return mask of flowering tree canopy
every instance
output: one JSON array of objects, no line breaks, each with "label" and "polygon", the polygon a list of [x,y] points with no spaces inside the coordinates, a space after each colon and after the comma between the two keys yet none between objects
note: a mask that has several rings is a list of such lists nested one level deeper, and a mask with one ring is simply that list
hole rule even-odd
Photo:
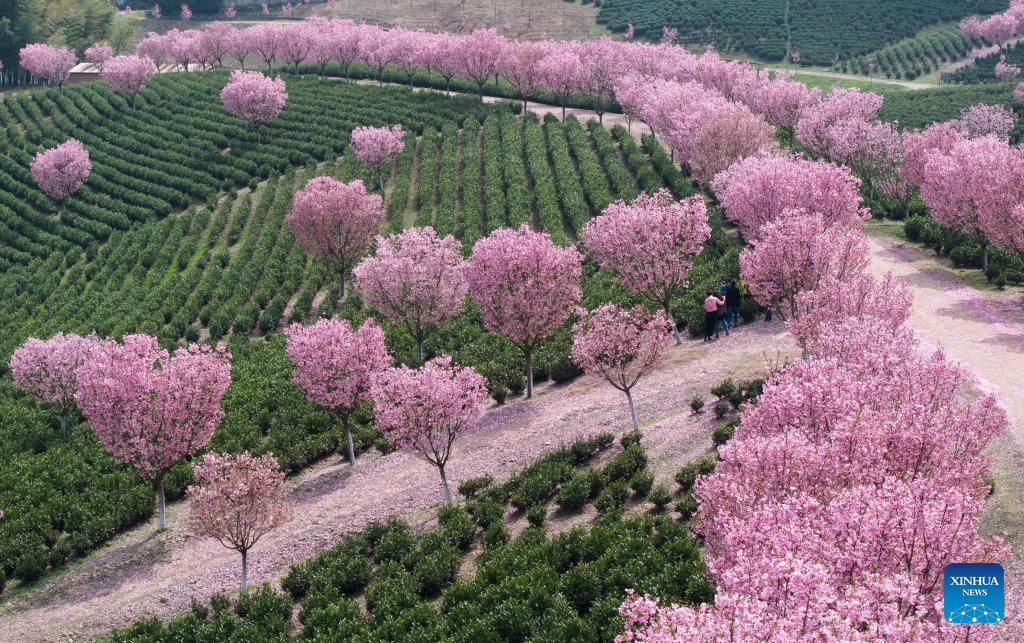
[{"label": "flowering tree canopy", "polygon": [[292,233],[298,242],[311,254],[339,273],[341,299],[345,299],[345,281],[349,271],[356,260],[365,253],[384,219],[383,200],[380,195],[369,193],[361,180],[342,183],[330,177],[322,176],[310,180],[305,187],[294,195],[292,209],[286,219]]},{"label": "flowering tree canopy", "polygon": [[384,166],[388,165],[394,161],[405,147],[405,134],[401,125],[395,125],[389,128],[385,127],[359,127],[354,129],[351,134],[351,140],[353,148],[357,157],[372,168],[379,189],[383,192],[384,186]]},{"label": "flowering tree canopy", "polygon": [[745,238],[756,239],[764,225],[776,219],[787,209],[801,209],[821,213],[827,225],[849,226],[870,215],[862,208],[859,192],[860,180],[853,176],[848,169],[829,163],[785,156],[755,156],[736,163],[716,177],[712,186],[721,203],[727,217],[738,225]]},{"label": "flowering tree canopy", "polygon": [[631,391],[640,379],[654,369],[662,359],[666,348],[670,345],[673,324],[660,313],[652,314],[640,307],[628,311],[613,304],[605,304],[592,311],[574,325],[571,355],[573,361],[588,374],[601,376],[613,386],[626,394],[634,431],[639,432],[639,424]]},{"label": "flowering tree canopy", "polygon": [[116,92],[130,96],[132,100],[134,110],[136,95],[144,89],[147,81],[157,72],[156,66],[150,58],[137,56],[119,56],[109,59],[105,64],[101,73],[101,78]]},{"label": "flowering tree canopy", "polygon": [[66,47],[58,47],[40,43],[34,43],[24,46],[19,52],[19,62],[22,67],[34,76],[57,84],[60,88],[68,80],[71,70],[77,62],[74,52]]},{"label": "flowering tree canopy", "polygon": [[286,352],[296,367],[292,379],[309,400],[336,413],[341,420],[347,442],[349,463],[354,465],[355,455],[349,420],[359,403],[368,400],[372,376],[391,365],[391,357],[386,346],[383,332],[372,319],[368,319],[354,332],[347,321],[332,319],[322,319],[310,326],[294,324],[285,329]]},{"label": "flowering tree canopy", "polygon": [[[667,190],[663,189],[653,195],[641,194],[630,204],[620,201],[609,205],[600,216],[590,221],[583,230],[582,241],[599,266],[609,271],[621,285],[644,296],[663,309],[667,318],[672,319],[671,302],[685,287],[687,274],[695,256],[699,255],[711,232],[708,222],[706,205],[700,195],[676,202]],[[676,328],[675,333],[677,343],[682,343]]]},{"label": "flowering tree canopy", "polygon": [[527,397],[532,397],[532,352],[538,341],[553,334],[568,318],[582,297],[580,283],[583,257],[576,249],[557,247],[546,233],[532,231],[525,224],[517,230],[500,229],[476,243],[468,266],[467,278],[472,299],[481,312],[485,327],[501,333],[523,350],[527,365]]},{"label": "flowering tree canopy", "polygon": [[795,210],[785,210],[780,218],[764,226],[759,237],[740,256],[741,273],[751,294],[761,306],[773,306],[778,304],[784,317],[789,319],[798,318],[800,311],[797,302],[797,296],[804,292],[816,290],[827,277],[842,282],[859,274],[866,268],[868,261],[867,245],[863,234],[855,228],[828,226],[821,214]]},{"label": "flowering tree canopy", "polygon": [[450,235],[442,238],[430,227],[409,229],[389,238],[377,237],[376,254],[363,260],[353,271],[356,288],[366,302],[391,319],[402,322],[416,341],[420,359],[423,360],[423,340],[429,327],[448,323],[464,309],[468,285],[466,279],[467,264],[462,257],[460,242]]},{"label": "flowering tree canopy", "polygon": [[84,57],[86,61],[100,66],[102,68],[104,64],[113,56],[113,50],[109,45],[103,44],[96,44],[84,50]]},{"label": "flowering tree canopy", "polygon": [[111,342],[82,366],[77,374],[76,402],[103,447],[120,461],[136,469],[143,478],[154,482],[157,486],[160,529],[164,524],[163,478],[175,465],[207,444],[224,414],[220,402],[231,381],[230,355],[222,348],[194,345],[177,349],[173,356],[159,346],[155,338],[143,335],[129,335],[119,344]]},{"label": "flowering tree canopy", "polygon": [[247,574],[248,552],[265,535],[286,522],[291,517],[291,510],[285,500],[285,476],[273,455],[269,453],[253,458],[247,451],[236,455],[207,453],[193,468],[197,483],[188,487],[187,494],[192,503],[189,522],[193,533],[214,538],[224,546],[238,551],[242,558],[240,587],[243,595],[247,594]]},{"label": "flowering tree canopy", "polygon": [[63,205],[67,198],[79,190],[91,173],[92,167],[88,152],[80,142],[75,139],[69,139],[60,145],[36,154],[30,168],[33,176],[40,189],[52,199]]},{"label": "flowering tree canopy", "polygon": [[1005,141],[1009,141],[1009,135],[1016,122],[1016,116],[1012,110],[1004,106],[998,105],[978,104],[965,109],[958,120],[954,122],[965,135],[971,138],[978,138],[986,136],[994,136]]},{"label": "flowering tree canopy", "polygon": [[232,73],[229,81],[220,94],[221,102],[229,113],[258,126],[268,123],[279,115],[288,98],[284,81],[279,77],[272,79],[258,72],[245,72],[237,70]]},{"label": "flowering tree canopy", "polygon": [[417,371],[404,366],[381,372],[374,378],[373,395],[376,425],[386,438],[401,449],[413,452],[437,467],[440,474],[445,501],[451,503],[451,495],[445,471],[454,443],[458,436],[473,431],[477,426],[487,395],[485,379],[473,369],[454,365],[449,356],[442,356],[429,361]]},{"label": "flowering tree canopy", "polygon": [[77,387],[77,372],[80,367],[104,348],[104,343],[93,334],[88,336],[59,333],[46,340],[30,338],[13,352],[9,365],[14,383],[20,388],[37,396],[42,403],[52,406],[59,415],[62,429],[75,407],[74,397]]}]

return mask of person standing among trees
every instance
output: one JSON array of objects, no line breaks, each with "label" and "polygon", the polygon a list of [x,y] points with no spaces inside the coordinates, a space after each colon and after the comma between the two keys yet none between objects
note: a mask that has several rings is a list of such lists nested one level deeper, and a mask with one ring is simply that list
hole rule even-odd
[{"label": "person standing among trees", "polygon": [[726,287],[725,291],[726,315],[725,319],[727,326],[738,325],[739,321],[739,309],[742,297],[742,293],[738,287],[735,279],[730,279]]},{"label": "person standing among trees", "polygon": [[715,334],[718,318],[718,309],[720,305],[724,305],[725,300],[715,296],[713,291],[709,289],[706,293],[706,298],[704,301],[705,319],[704,328],[705,341],[711,341]]}]

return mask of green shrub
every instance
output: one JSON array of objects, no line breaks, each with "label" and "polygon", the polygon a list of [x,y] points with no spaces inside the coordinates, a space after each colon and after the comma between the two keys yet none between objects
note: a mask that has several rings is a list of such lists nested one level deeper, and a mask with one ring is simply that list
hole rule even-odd
[{"label": "green shrub", "polygon": [[733,418],[723,424],[715,428],[712,434],[712,442],[716,448],[721,446],[727,442],[732,438],[739,423],[739,418]]},{"label": "green shrub", "polygon": [[373,546],[373,560],[379,564],[390,561],[400,563],[416,548],[416,538],[409,527],[404,522],[392,521],[387,530]]},{"label": "green shrub", "polygon": [[975,244],[962,244],[952,249],[949,255],[951,261],[955,268],[981,268],[982,251],[979,245]]},{"label": "green shrub", "polygon": [[674,508],[680,515],[680,520],[689,520],[696,512],[698,508],[697,502],[692,493],[687,492],[675,503]]},{"label": "green shrub", "polygon": [[416,605],[419,600],[416,589],[416,582],[412,575],[390,561],[382,565],[375,578],[367,587],[365,593],[367,608],[374,620],[378,622],[385,619],[395,617],[403,611]]},{"label": "green shrub", "polygon": [[726,400],[738,390],[732,379],[726,379],[711,389],[711,393],[716,396],[720,400]]},{"label": "green shrub", "polygon": [[576,511],[583,507],[587,502],[591,496],[591,482],[586,475],[578,474],[562,484],[556,497],[556,501],[560,508],[566,511]]},{"label": "green shrub", "polygon": [[632,478],[636,473],[644,469],[647,464],[647,457],[642,447],[637,444],[631,444],[603,467],[602,475],[606,483],[611,483],[617,481],[625,482]]},{"label": "green shrub", "polygon": [[492,523],[485,529],[481,535],[481,543],[487,548],[504,545],[508,542],[510,535],[503,521],[497,521]]},{"label": "green shrub", "polygon": [[459,483],[458,488],[458,492],[466,498],[473,498],[478,494],[491,486],[494,482],[494,478],[490,475],[486,475],[465,480]]},{"label": "green shrub", "polygon": [[452,544],[463,550],[468,549],[474,540],[476,529],[476,525],[469,513],[461,506],[453,505],[448,505],[439,509],[438,520],[441,531]]},{"label": "green shrub", "polygon": [[648,500],[655,506],[656,510],[661,511],[671,502],[671,495],[666,485],[659,483],[653,487],[647,497]]},{"label": "green shrub", "polygon": [[730,404],[725,400],[720,400],[713,406],[714,413],[716,418],[719,419],[723,418],[730,410]]},{"label": "green shrub", "polygon": [[467,508],[469,512],[473,517],[476,523],[480,528],[485,530],[496,522],[502,521],[505,513],[505,509],[504,505],[489,497],[482,497],[467,504]]},{"label": "green shrub", "polygon": [[637,497],[642,499],[647,497],[653,487],[654,481],[654,475],[647,470],[636,473],[630,481],[629,485]]},{"label": "green shrub", "polygon": [[625,449],[633,445],[639,445],[641,441],[641,434],[635,431],[631,431],[623,435],[620,439],[620,446]]},{"label": "green shrub", "polygon": [[622,509],[624,506],[628,496],[629,490],[625,482],[617,480],[609,484],[601,493],[594,502],[594,506],[599,512],[603,514]]},{"label": "green shrub", "polygon": [[547,506],[539,504],[531,507],[527,510],[526,516],[530,525],[534,527],[541,527],[546,519],[547,511]]},{"label": "green shrub", "polygon": [[699,396],[695,396],[695,397],[691,399],[689,405],[694,414],[700,413],[705,405],[705,402],[703,398]]},{"label": "green shrub", "polygon": [[460,562],[460,555],[457,548],[449,546],[444,546],[421,557],[412,569],[412,575],[418,584],[422,595],[426,597],[433,597],[438,595],[443,589],[449,585],[458,573]]},{"label": "green shrub", "polygon": [[679,484],[681,492],[687,492],[691,491],[698,476],[703,475],[707,475],[713,472],[717,461],[717,454],[710,454],[702,457],[681,467],[674,476],[675,481]]}]

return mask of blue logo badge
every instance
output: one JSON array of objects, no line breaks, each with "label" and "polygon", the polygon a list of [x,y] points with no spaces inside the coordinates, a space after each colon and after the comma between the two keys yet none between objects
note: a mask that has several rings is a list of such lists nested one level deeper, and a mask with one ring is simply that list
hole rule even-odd
[{"label": "blue logo badge", "polygon": [[944,616],[949,623],[1001,623],[1004,617],[1004,570],[1000,564],[990,563],[954,563],[946,566],[944,576]]}]

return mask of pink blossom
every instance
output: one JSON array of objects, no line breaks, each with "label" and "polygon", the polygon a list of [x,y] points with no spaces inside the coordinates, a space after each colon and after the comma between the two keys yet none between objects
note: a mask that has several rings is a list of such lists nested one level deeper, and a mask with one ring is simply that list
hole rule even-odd
[{"label": "pink blossom", "polygon": [[66,422],[76,408],[74,396],[77,386],[77,372],[80,366],[104,349],[103,342],[93,334],[87,336],[59,333],[46,340],[30,338],[14,351],[9,363],[14,384],[21,389],[31,393],[39,398],[41,402],[54,408],[60,419],[62,429],[66,426]]},{"label": "pink blossom", "polygon": [[1005,55],[1001,55],[994,71],[996,78],[1003,81],[1012,80],[1018,77],[1021,71],[1020,67],[1007,63]]},{"label": "pink blossom", "polygon": [[820,89],[809,89],[805,84],[792,80],[791,75],[786,72],[774,72],[774,77],[769,77],[768,72],[759,72],[757,76],[748,77],[737,89],[736,99],[741,101],[779,127],[788,129],[791,134],[795,127],[803,110],[809,109],[822,100]]},{"label": "pink blossom", "polygon": [[199,62],[203,57],[203,53],[198,32],[193,30],[184,30],[172,29],[165,34],[166,44],[169,54],[181,71],[189,71],[191,63]]},{"label": "pink blossom", "polygon": [[1009,140],[1009,135],[1016,123],[1016,117],[1013,111],[1006,107],[999,105],[977,104],[964,110],[959,120],[955,122],[961,131],[970,138],[978,138],[986,136],[994,136],[1003,140]]},{"label": "pink blossom", "polygon": [[770,154],[778,150],[774,138],[775,130],[764,119],[738,104],[733,104],[734,108],[725,110],[706,121],[697,131],[690,143],[689,165],[692,177],[705,186],[709,186],[717,175],[730,167],[733,163],[758,154]]},{"label": "pink blossom", "polygon": [[280,31],[278,26],[270,24],[259,24],[245,29],[242,33],[250,51],[254,52],[268,66],[268,70],[272,73],[273,69],[273,63],[279,52]]},{"label": "pink blossom", "polygon": [[364,259],[353,271],[356,288],[364,300],[389,318],[403,323],[416,342],[421,362],[423,359],[423,341],[429,327],[447,324],[464,309],[468,286],[465,275],[468,264],[463,260],[459,241],[450,235],[440,239],[432,227],[420,228],[409,228],[397,235],[387,238],[377,236],[375,256]]},{"label": "pink blossom", "polygon": [[180,17],[182,22],[187,24],[191,20],[192,16],[192,12],[187,4],[181,4]]},{"label": "pink blossom", "polygon": [[379,188],[382,193],[384,189],[384,167],[391,164],[399,155],[405,147],[405,134],[401,125],[395,125],[391,127],[358,127],[351,131],[351,142],[357,158],[372,168]]},{"label": "pink blossom", "polygon": [[948,153],[955,143],[966,138],[966,134],[962,132],[959,123],[955,121],[934,124],[921,131],[915,131],[905,132],[903,136],[904,159],[899,171],[900,176],[910,185],[919,187],[923,185],[925,177],[925,166],[930,155],[934,152]]},{"label": "pink blossom", "polygon": [[261,11],[262,15],[267,16],[271,15],[270,14],[269,8],[267,4],[268,3],[261,3]]},{"label": "pink blossom", "polygon": [[226,6],[224,10],[224,14],[225,18],[230,19],[234,19],[237,15],[237,9],[235,4],[236,3],[232,2]]},{"label": "pink blossom", "polygon": [[338,273],[340,278],[340,298],[345,298],[345,281],[351,267],[368,249],[384,218],[382,196],[367,192],[361,180],[342,183],[330,177],[322,176],[310,180],[305,187],[294,195],[292,209],[286,219],[290,229],[296,240],[311,254],[324,262]]},{"label": "pink blossom", "polygon": [[880,95],[855,89],[834,88],[830,95],[820,102],[805,109],[800,118],[795,131],[797,140],[816,154],[823,155],[831,155],[833,144],[837,137],[830,131],[836,126],[850,120],[868,122],[874,121],[883,101]]},{"label": "pink blossom", "polygon": [[969,38],[980,36],[980,19],[976,16],[969,16],[969,17],[962,19],[959,24],[960,30],[963,34]]},{"label": "pink blossom", "polygon": [[555,245],[547,233],[535,232],[524,224],[518,230],[500,229],[475,244],[466,276],[473,302],[480,309],[486,329],[502,333],[525,353],[527,370],[527,397],[532,397],[532,354],[537,342],[551,335],[566,322],[582,297],[580,283],[583,256],[574,248],[563,248]]},{"label": "pink blossom", "polygon": [[292,512],[285,499],[285,476],[273,455],[268,453],[255,459],[246,451],[239,454],[207,454],[193,468],[197,484],[188,486],[187,493],[191,502],[189,522],[193,534],[215,538],[222,546],[239,551],[242,559],[240,588],[243,595],[247,594],[247,572],[248,552],[264,536],[289,520]]},{"label": "pink blossom", "polygon": [[19,64],[32,75],[52,83],[56,83],[60,88],[68,80],[71,70],[77,62],[74,52],[66,47],[57,47],[40,43],[33,43],[24,46],[19,52]]},{"label": "pink blossom", "polygon": [[159,346],[155,338],[143,335],[124,336],[123,344],[105,344],[102,351],[87,361],[77,372],[78,387],[74,398],[102,446],[120,461],[136,469],[143,478],[154,482],[157,488],[160,530],[164,524],[163,478],[174,466],[206,445],[224,414],[220,402],[231,381],[230,355],[222,348],[194,345],[177,349],[173,356]]},{"label": "pink blossom", "polygon": [[[581,236],[584,246],[593,255],[597,265],[610,272],[618,283],[640,294],[661,307],[668,319],[673,319],[670,302],[686,288],[688,272],[695,256],[699,255],[711,232],[708,222],[706,205],[699,195],[677,203],[666,189],[653,195],[641,194],[630,204],[620,201],[609,205],[600,216],[590,221],[583,230]],[[673,324],[677,344],[682,341]]]},{"label": "pink blossom", "polygon": [[288,98],[285,83],[279,76],[273,79],[257,72],[245,72],[237,70],[232,72],[230,79],[220,93],[221,102],[228,112],[259,127],[275,119],[283,109]]},{"label": "pink blossom", "polygon": [[757,239],[740,256],[741,274],[755,300],[762,306],[779,306],[781,315],[788,319],[797,318],[801,312],[796,300],[801,293],[817,290],[827,278],[843,282],[861,273],[867,267],[868,253],[866,240],[859,230],[841,226],[827,226],[825,218],[820,213],[810,213],[800,210],[787,209],[775,220],[764,225]]},{"label": "pink blossom", "polygon": [[631,391],[641,378],[658,366],[671,342],[672,323],[660,313],[652,314],[640,307],[629,311],[612,304],[605,304],[590,312],[573,327],[574,338],[571,353],[572,360],[588,374],[601,376],[617,389],[623,391],[626,395],[634,431],[639,432],[639,424]]},{"label": "pink blossom", "polygon": [[84,53],[84,57],[86,61],[97,65],[102,68],[103,64],[113,56],[113,50],[109,45],[103,44],[96,44],[86,49]]},{"label": "pink blossom", "polygon": [[75,139],[70,139],[59,145],[36,154],[30,168],[38,187],[51,198],[63,205],[67,198],[79,190],[91,174],[92,166],[88,152],[80,142]]},{"label": "pink blossom", "polygon": [[281,9],[283,17],[287,18],[291,17],[293,8],[290,2],[283,5]]},{"label": "pink blossom", "polygon": [[544,88],[553,93],[562,109],[563,121],[566,114],[566,102],[573,95],[583,90],[584,74],[583,64],[579,56],[572,47],[563,45],[550,51],[538,64],[538,69]]},{"label": "pink blossom", "polygon": [[223,59],[236,51],[238,41],[242,39],[242,35],[233,26],[220,22],[216,22],[206,27],[199,35],[199,44],[203,52],[203,58],[207,59],[212,62],[216,62],[218,66],[223,66]]},{"label": "pink blossom", "polygon": [[525,114],[527,107],[527,102],[530,96],[534,95],[543,84],[544,80],[541,64],[546,57],[552,51],[550,43],[527,41],[523,42],[513,41],[509,45],[505,55],[502,59],[502,66],[499,70],[500,75],[511,84],[523,98],[523,109]]},{"label": "pink blossom", "polygon": [[150,58],[154,63],[158,69],[164,65],[172,59],[170,48],[170,43],[165,35],[153,32],[149,32],[142,39],[137,46],[136,51],[139,56],[144,56]]},{"label": "pink blossom", "polygon": [[455,366],[449,356],[442,356],[429,361],[416,371],[405,366],[380,372],[374,377],[372,393],[376,426],[390,442],[401,449],[415,453],[438,468],[445,502],[451,503],[451,495],[445,471],[452,449],[457,438],[476,429],[483,411],[483,405],[488,396],[485,379],[472,368]]},{"label": "pink blossom", "polygon": [[761,227],[777,218],[787,209],[801,209],[820,213],[828,226],[850,226],[867,217],[868,213],[862,207],[859,191],[860,182],[848,169],[829,163],[782,155],[753,156],[736,163],[718,175],[711,185],[728,218],[737,224],[746,239],[758,238]]},{"label": "pink blossom", "polygon": [[339,416],[346,436],[349,463],[354,465],[355,454],[349,421],[358,404],[370,399],[371,377],[391,365],[391,358],[384,341],[384,333],[372,319],[367,319],[358,330],[353,331],[346,320],[322,319],[309,327],[295,323],[284,330],[287,341],[286,352],[296,366],[292,379],[309,400],[330,410]]},{"label": "pink blossom", "polygon": [[112,58],[105,64],[100,77],[116,92],[130,96],[134,109],[136,95],[145,88],[146,83],[157,71],[156,65],[150,58],[135,56],[118,56]]},{"label": "pink blossom", "polygon": [[1019,28],[1018,23],[1016,18],[1008,12],[994,15],[981,22],[978,28],[980,35],[985,39],[993,44],[997,45],[1000,49],[1015,36]]},{"label": "pink blossom", "polygon": [[315,33],[310,23],[304,22],[275,27],[278,33],[277,44],[277,55],[283,64],[293,64],[293,73],[298,73],[298,65],[304,62],[309,58],[315,43]]},{"label": "pink blossom", "polygon": [[476,29],[470,35],[461,37],[455,41],[455,47],[451,54],[454,60],[454,67],[458,73],[468,77],[474,81],[479,87],[481,99],[483,87],[490,78],[498,73],[501,59],[508,44],[505,38],[493,29]]},{"label": "pink blossom", "polygon": [[154,4],[150,10],[151,17],[155,20],[159,20],[161,16],[161,12],[160,8],[158,4]]}]

